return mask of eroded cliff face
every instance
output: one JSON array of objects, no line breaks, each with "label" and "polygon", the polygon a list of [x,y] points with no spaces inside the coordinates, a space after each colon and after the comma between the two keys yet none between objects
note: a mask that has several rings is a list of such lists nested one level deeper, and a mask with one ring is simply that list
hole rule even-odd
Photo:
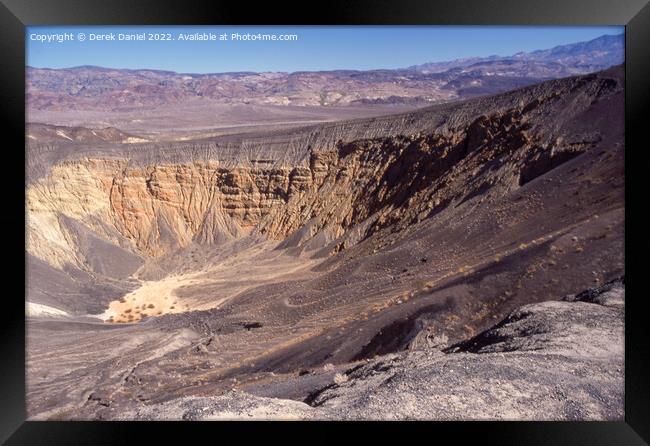
[{"label": "eroded cliff face", "polygon": [[[286,245],[299,245],[308,241],[321,231],[325,233],[324,239],[337,241],[330,252],[336,252],[389,227],[392,232],[400,231],[410,224],[416,223],[443,210],[452,202],[459,203],[470,196],[489,191],[494,194],[502,194],[517,186],[524,158],[533,150],[540,150],[542,157],[551,157],[552,147],[542,148],[528,133],[526,119],[519,108],[478,118],[467,127],[452,130],[444,134],[421,134],[391,138],[380,138],[339,144],[337,150],[311,154],[310,167],[313,179],[311,193],[292,196],[287,203],[292,213],[275,207],[260,225],[260,232],[277,239],[291,238]],[[348,234],[350,228],[358,229]],[[491,168],[483,167],[491,162]]]},{"label": "eroded cliff face", "polygon": [[77,241],[62,217],[74,219],[108,242],[145,258],[159,257],[192,243],[214,245],[252,233],[283,242],[283,247],[299,247],[309,250],[321,250],[321,256],[336,253],[382,230],[398,231],[440,212],[451,204],[457,205],[473,197],[485,194],[503,195],[590,148],[598,141],[574,134],[574,140],[558,137],[544,143],[542,135],[531,131],[528,115],[540,102],[479,117],[468,125],[439,134],[417,135],[370,139],[338,144],[335,150],[311,150],[308,167],[222,167],[217,163],[202,162],[140,166],[130,165],[126,159],[86,159],[62,162],[47,176],[28,187],[28,252],[58,267],[69,263],[82,268],[86,263]]},{"label": "eroded cliff face", "polygon": [[28,235],[27,251],[57,266],[62,266],[67,262],[77,265],[84,264],[81,255],[75,247],[75,241],[61,216],[77,220],[101,237],[145,257],[157,257],[179,247],[183,247],[193,240],[199,243],[212,244],[247,234],[275,207],[284,206],[290,198],[309,189],[313,180],[309,172],[298,168],[270,168],[266,169],[222,168],[217,164],[202,163],[132,167],[124,159],[86,159],[57,165],[48,177],[30,186],[27,191]]}]

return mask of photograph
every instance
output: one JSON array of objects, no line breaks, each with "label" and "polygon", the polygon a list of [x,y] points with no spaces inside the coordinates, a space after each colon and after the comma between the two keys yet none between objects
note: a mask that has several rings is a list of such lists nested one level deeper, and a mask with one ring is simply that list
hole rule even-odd
[{"label": "photograph", "polygon": [[25,111],[26,420],[623,420],[625,416],[625,26],[147,26],[26,26]]}]

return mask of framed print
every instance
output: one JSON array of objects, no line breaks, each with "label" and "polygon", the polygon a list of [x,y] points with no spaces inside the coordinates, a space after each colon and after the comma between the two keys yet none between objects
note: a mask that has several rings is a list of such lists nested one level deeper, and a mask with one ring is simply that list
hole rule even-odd
[{"label": "framed print", "polygon": [[6,296],[2,438],[9,444],[142,441],[149,435],[224,428],[264,434],[280,429],[372,426],[375,433],[404,428],[492,439],[507,444],[645,444],[648,438],[648,349],[643,330],[639,273],[629,272],[629,237],[635,233],[627,205],[639,162],[648,107],[648,6],[642,1],[614,4],[573,0],[560,5],[541,2],[464,2],[455,6],[423,2],[365,2],[329,7],[318,17],[270,4],[259,7],[195,2],[4,2],[2,7],[3,99],[7,143],[5,171],[9,208],[4,217],[7,251],[6,282],[25,284]]}]

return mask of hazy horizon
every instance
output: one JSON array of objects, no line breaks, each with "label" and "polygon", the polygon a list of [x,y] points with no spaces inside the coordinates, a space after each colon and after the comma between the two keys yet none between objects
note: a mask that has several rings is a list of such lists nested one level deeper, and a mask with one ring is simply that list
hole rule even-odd
[{"label": "hazy horizon", "polygon": [[[522,52],[529,52],[589,41],[605,36],[624,35],[624,27],[502,27],[480,26],[445,27],[441,26],[419,27],[245,27],[230,28],[210,27],[140,27],[136,26],[66,27],[47,27],[38,26],[26,28],[27,67],[41,69],[69,69],[87,67],[136,71],[141,70],[162,71],[191,75],[238,73],[287,73],[325,71],[362,71],[403,69],[420,64],[447,62],[460,59],[493,57],[509,57]],[[298,41],[125,41],[88,41],[40,42],[29,39],[34,34],[56,34],[69,33],[74,36],[95,33],[133,34],[143,32],[179,34],[210,33],[230,35],[234,33],[287,34],[292,33],[298,36]],[[297,59],[302,66],[295,66]]]}]

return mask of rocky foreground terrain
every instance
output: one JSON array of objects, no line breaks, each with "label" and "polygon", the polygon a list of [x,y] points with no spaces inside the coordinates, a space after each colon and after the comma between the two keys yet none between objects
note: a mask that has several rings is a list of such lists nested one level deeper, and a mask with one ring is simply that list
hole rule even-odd
[{"label": "rocky foreground terrain", "polygon": [[117,419],[154,420],[240,420],[253,419],[298,420],[322,419],[371,420],[622,420],[624,416],[624,317],[625,295],[623,280],[616,280],[602,286],[564,297],[563,301],[549,301],[520,307],[495,326],[464,342],[448,347],[444,338],[428,338],[407,351],[357,363],[338,372],[330,365],[313,371],[303,377],[291,378],[286,383],[300,388],[302,380],[319,378],[323,386],[311,392],[303,403],[295,400],[260,396],[274,392],[271,386],[258,386],[242,390],[234,390],[219,397],[185,398],[144,406],[117,415]]},{"label": "rocky foreground terrain", "polygon": [[383,116],[170,142],[126,142],[133,135],[122,130],[100,133],[68,128],[35,128],[28,150],[27,201],[28,320],[27,351],[28,414],[31,419],[69,419],[259,417],[473,419],[477,418],[614,419],[622,418],[622,287],[616,284],[563,303],[557,300],[624,276],[624,72],[620,66],[597,73],[548,81],[504,93]]}]

